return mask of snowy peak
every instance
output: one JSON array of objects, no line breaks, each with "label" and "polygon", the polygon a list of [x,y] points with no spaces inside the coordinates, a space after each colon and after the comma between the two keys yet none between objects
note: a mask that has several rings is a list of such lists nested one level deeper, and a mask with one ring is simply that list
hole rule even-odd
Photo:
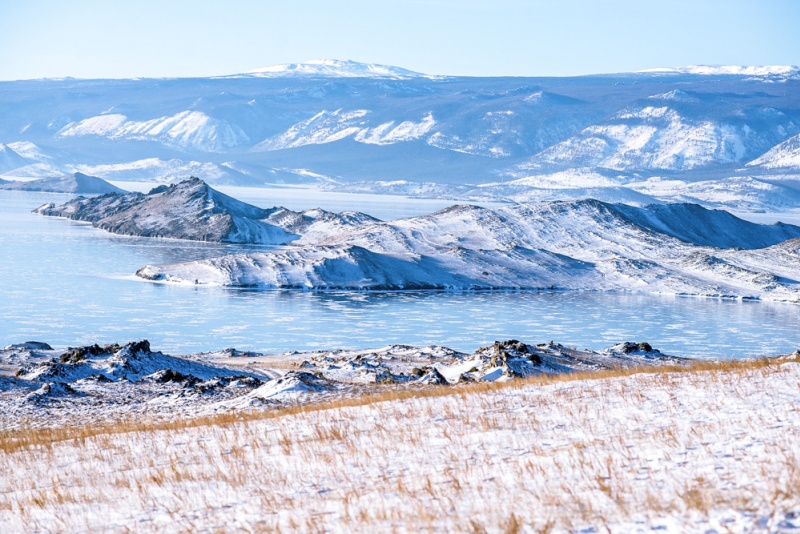
[{"label": "snowy peak", "polygon": [[199,210],[211,213],[228,213],[235,216],[253,219],[265,218],[272,212],[235,199],[216,190],[207,185],[204,181],[196,177],[189,177],[188,179],[166,186],[160,186],[150,191],[147,196],[154,199],[158,199],[167,203],[157,208],[161,210],[169,210],[181,206],[194,206]]},{"label": "snowy peak", "polygon": [[312,60],[302,63],[283,64],[260,68],[243,74],[255,77],[326,77],[349,78],[382,78],[395,79],[418,78],[434,78],[431,76],[397,67],[377,64],[364,63],[348,60],[323,59],[325,60]]}]

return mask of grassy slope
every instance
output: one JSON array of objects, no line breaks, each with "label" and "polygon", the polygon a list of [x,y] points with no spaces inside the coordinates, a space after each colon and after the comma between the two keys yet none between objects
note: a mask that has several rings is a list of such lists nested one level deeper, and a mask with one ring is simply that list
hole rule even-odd
[{"label": "grassy slope", "polygon": [[447,388],[402,391],[320,405],[156,423],[132,421],[111,426],[20,431],[0,434],[0,530],[93,530],[98,528],[229,529],[377,530],[408,529],[467,530],[572,529],[590,526],[623,529],[662,527],[672,530],[775,528],[800,509],[800,362],[796,359],[781,362],[701,363],[691,370],[653,370]]}]

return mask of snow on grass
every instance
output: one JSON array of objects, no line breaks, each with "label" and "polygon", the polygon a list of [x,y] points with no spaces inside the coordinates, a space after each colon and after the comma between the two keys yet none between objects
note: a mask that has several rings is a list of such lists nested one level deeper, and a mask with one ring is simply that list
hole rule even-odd
[{"label": "snow on grass", "polygon": [[109,428],[76,428],[8,433],[0,437],[0,529],[7,531],[142,530],[181,530],[404,531],[559,531],[583,529],[625,531],[792,531],[800,528],[800,363],[796,357],[778,361],[706,365],[687,371],[606,374],[596,378],[527,381],[448,388],[396,391],[380,396],[284,410],[220,415],[200,420],[176,420],[167,424],[128,423]]}]

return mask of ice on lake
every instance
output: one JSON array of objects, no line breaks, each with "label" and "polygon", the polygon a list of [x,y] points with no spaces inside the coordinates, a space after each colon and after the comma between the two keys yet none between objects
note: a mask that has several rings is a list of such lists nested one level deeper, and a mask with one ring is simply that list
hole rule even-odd
[{"label": "ice on lake", "polygon": [[[740,357],[792,352],[800,347],[800,316],[797,305],[641,295],[555,292],[451,293],[447,292],[319,293],[288,291],[255,291],[156,284],[136,280],[132,275],[142,265],[191,260],[258,248],[254,247],[117,236],[95,229],[88,224],[30,214],[30,210],[45,202],[64,202],[66,195],[0,191],[0,345],[36,339],[58,346],[149,339],[155,349],[173,353],[186,353],[230,347],[267,352],[324,348],[366,348],[398,343],[416,345],[439,344],[468,352],[499,339],[515,338],[530,343],[553,341],[581,348],[601,349],[622,341],[646,341],[662,351],[677,355],[703,357]],[[450,205],[450,201],[410,199],[377,195],[334,195],[311,190],[229,190],[224,192],[259,205],[283,205],[295,209],[361,210],[385,219],[417,215]]]}]

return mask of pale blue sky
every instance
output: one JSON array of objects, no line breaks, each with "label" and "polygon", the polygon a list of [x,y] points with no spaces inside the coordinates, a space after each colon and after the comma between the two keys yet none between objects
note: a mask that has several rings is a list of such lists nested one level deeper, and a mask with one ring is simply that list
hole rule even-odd
[{"label": "pale blue sky", "polygon": [[433,74],[476,75],[570,75],[616,72],[694,64],[728,64],[749,65],[800,64],[800,1],[794,0],[345,0],[295,0],[280,2],[245,0],[4,0],[0,9],[0,80],[48,77],[177,77],[231,74],[276,64],[331,58],[387,64]]}]

